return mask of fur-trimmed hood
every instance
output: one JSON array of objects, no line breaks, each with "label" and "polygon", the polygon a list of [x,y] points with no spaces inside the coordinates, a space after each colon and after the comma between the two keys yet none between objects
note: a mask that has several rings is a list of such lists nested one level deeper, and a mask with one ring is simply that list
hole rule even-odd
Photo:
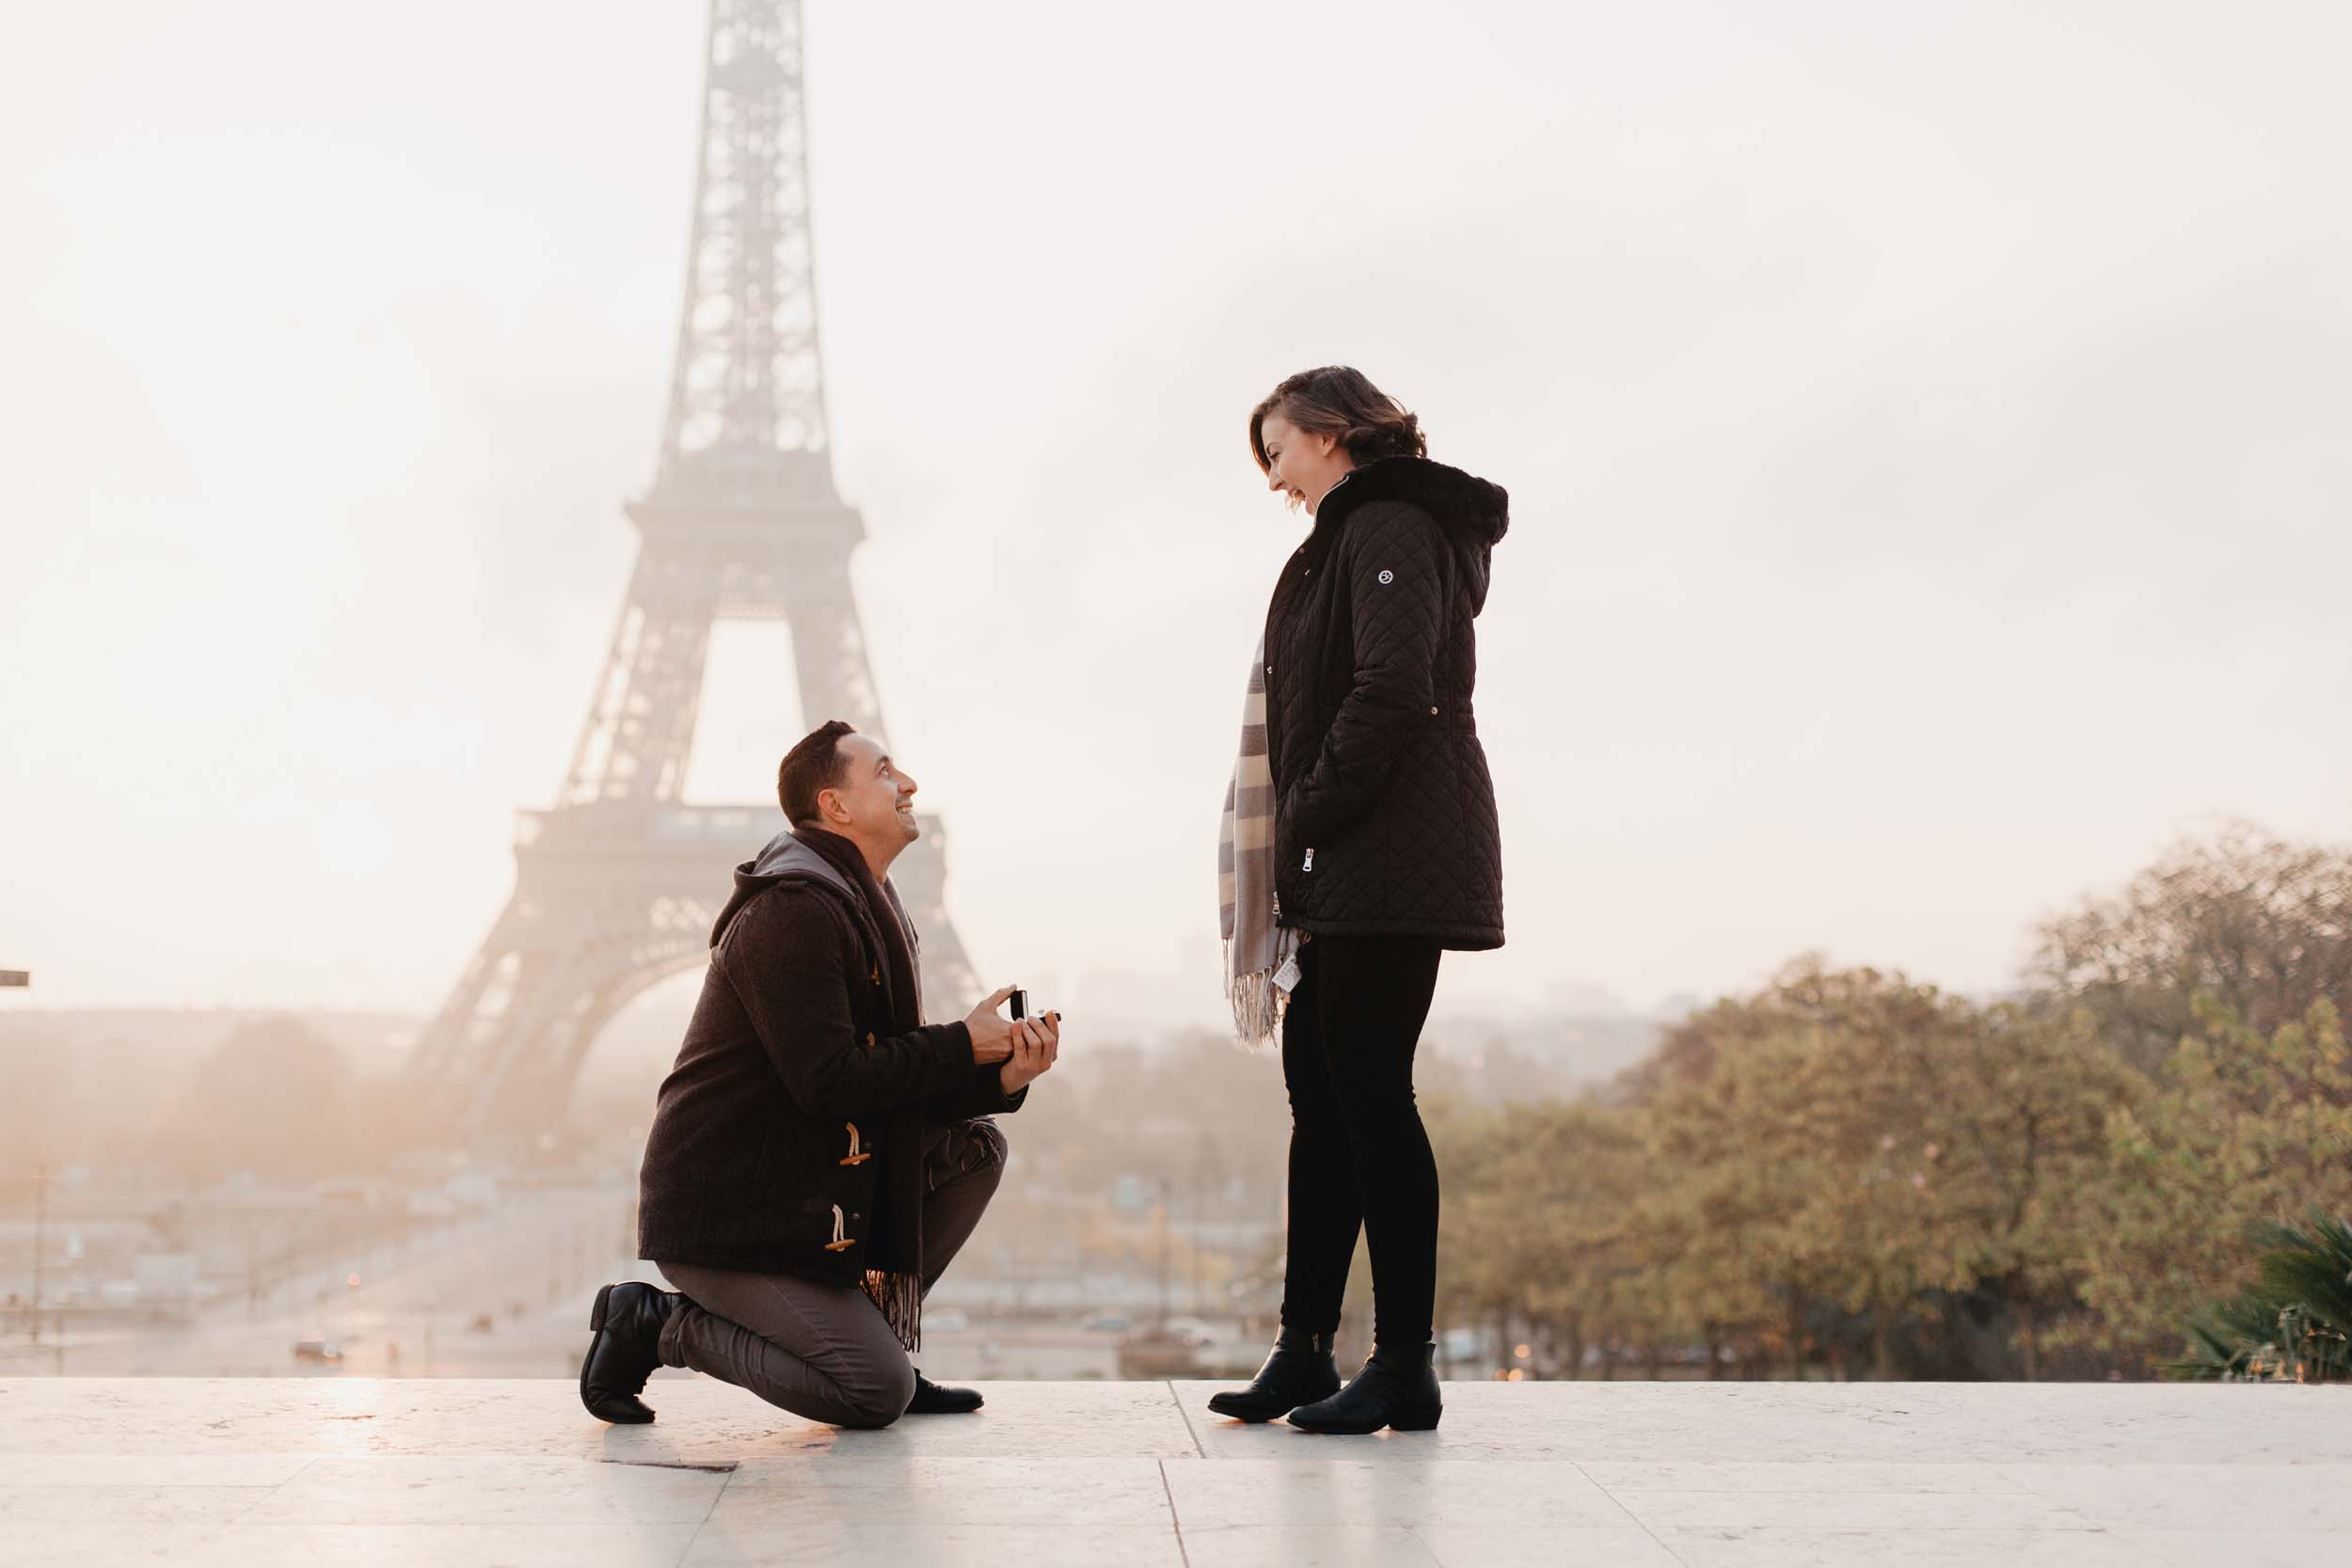
[{"label": "fur-trimmed hood", "polygon": [[1482,610],[1491,578],[1490,550],[1508,532],[1508,496],[1503,487],[1457,468],[1422,458],[1401,456],[1375,460],[1352,469],[1324,496],[1317,510],[1314,534],[1328,537],[1355,508],[1373,501],[1400,500],[1421,507],[1434,517],[1454,544],[1472,589],[1472,613]]}]

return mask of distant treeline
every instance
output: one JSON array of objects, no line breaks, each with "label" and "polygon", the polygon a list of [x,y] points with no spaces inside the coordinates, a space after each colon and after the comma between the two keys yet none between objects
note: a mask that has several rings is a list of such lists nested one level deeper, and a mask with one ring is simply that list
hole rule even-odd
[{"label": "distant treeline", "polygon": [[2235,829],[2181,844],[2124,889],[2042,927],[2018,1001],[1978,1006],[1899,974],[1795,960],[1765,990],[1694,1013],[1607,1096],[1495,1108],[1453,1105],[1432,1117],[1446,1202],[1439,1276],[1447,1320],[1534,1337],[1535,1364],[1630,1375],[1695,1360],[1714,1375],[1998,1378],[2153,1376],[2183,1355],[2191,1320],[2251,1284],[2266,1226],[2352,1212],[2352,1085],[2341,1013],[2352,987],[2352,856]]},{"label": "distant treeline", "polygon": [[[1442,1172],[1441,1325],[1485,1329],[1531,1372],[1862,1375],[1963,1378],[2153,1376],[2195,1345],[2191,1319],[2243,1326],[2274,1307],[2243,1297],[2278,1227],[2352,1213],[2352,1082],[2341,1016],[2352,990],[2352,854],[2235,828],[2180,844],[2122,891],[2044,924],[2011,1000],[1973,1002],[1900,974],[1797,958],[1759,993],[1723,1000],[1665,1029],[1656,1049],[1601,1092],[1578,1091],[1590,1041],[1519,1028],[1507,1039],[1427,1039],[1417,1077]],[[241,1169],[293,1180],[388,1168],[417,1135],[386,1072],[394,1020],[174,1016],[106,1022],[30,1015],[0,1034],[0,1142],[13,1200],[29,1203],[31,1164],[82,1161],[192,1183]],[[1138,1189],[1189,1218],[1279,1213],[1288,1119],[1278,1062],[1203,1034],[1152,1051],[1083,1041],[1028,1109],[1008,1122],[1016,1167],[1002,1245],[1055,1257],[1055,1203]],[[647,1113],[665,1053],[632,1053],[575,1107],[583,1138],[620,1161]],[[1350,1320],[1370,1308],[1360,1253]],[[190,1052],[188,1029],[224,1030],[210,1051]],[[1279,1254],[1245,1265],[1279,1278]]]}]

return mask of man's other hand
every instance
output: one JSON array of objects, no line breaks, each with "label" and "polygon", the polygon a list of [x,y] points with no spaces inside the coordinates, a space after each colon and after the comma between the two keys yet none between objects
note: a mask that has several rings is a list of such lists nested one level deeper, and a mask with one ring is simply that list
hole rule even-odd
[{"label": "man's other hand", "polygon": [[1051,1011],[1041,1017],[1013,1022],[1010,1026],[1011,1055],[1000,1068],[1000,1083],[1006,1095],[1015,1094],[1052,1068],[1057,1056],[1059,1014]]},{"label": "man's other hand", "polygon": [[979,1003],[964,1020],[970,1032],[976,1065],[1008,1062],[1014,1054],[1013,1035],[1015,1025],[998,1014],[996,1009],[1009,1000],[1016,987],[1005,987],[993,992]]}]

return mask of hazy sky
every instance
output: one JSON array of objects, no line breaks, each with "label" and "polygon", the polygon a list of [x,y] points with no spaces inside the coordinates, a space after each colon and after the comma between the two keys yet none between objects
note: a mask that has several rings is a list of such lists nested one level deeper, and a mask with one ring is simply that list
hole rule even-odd
[{"label": "hazy sky", "polygon": [[[1533,1000],[1556,981],[1606,985],[1632,1002],[1750,986],[1803,948],[1978,990],[2010,978],[2031,920],[2126,875],[2216,813],[2332,842],[2351,836],[2352,240],[2344,171],[2352,11],[2339,5],[2018,4],[875,4],[808,0],[818,289],[838,482],[871,531],[857,574],[894,747],[952,826],[950,900],[986,978],[1173,966],[1215,930],[1216,818],[1264,595],[1303,525],[1264,492],[1244,442],[1248,407],[1288,371],[1352,361],[1422,414],[1436,455],[1507,485],[1515,513],[1481,630],[1479,710],[1503,813],[1509,947],[1449,964],[1440,1002]],[[36,971],[27,1005],[166,1003],[433,1007],[508,894],[512,810],[551,802],[636,549],[620,504],[651,482],[682,272],[705,20],[700,5],[154,3],[14,10],[0,48],[0,965]],[[768,799],[776,756],[803,729],[779,627],[722,637],[695,773],[701,799]]]}]

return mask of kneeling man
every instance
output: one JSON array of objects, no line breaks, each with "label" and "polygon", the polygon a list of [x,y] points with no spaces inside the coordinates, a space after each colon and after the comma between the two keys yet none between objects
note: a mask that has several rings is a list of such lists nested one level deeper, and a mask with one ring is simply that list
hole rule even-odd
[{"label": "kneeling man", "polygon": [[977,1393],[932,1386],[912,1367],[922,1300],[973,1230],[1000,1180],[1006,1143],[989,1115],[1014,1110],[1058,1053],[1058,1016],[1010,1022],[996,1014],[1011,989],[988,996],[960,1023],[923,1022],[917,938],[886,872],[919,832],[911,804],[917,786],[872,739],[835,720],[803,738],[782,762],[778,791],[790,827],[736,872],[736,892],[715,925],[708,974],[676,1061],[661,1087],[641,1169],[639,1249],[678,1291],[630,1281],[599,1290],[580,1388],[588,1411],[610,1422],[650,1422],[655,1413],[639,1397],[656,1365],[693,1367],[804,1418],[851,1427],[885,1427],[903,1414],[974,1410]]}]

